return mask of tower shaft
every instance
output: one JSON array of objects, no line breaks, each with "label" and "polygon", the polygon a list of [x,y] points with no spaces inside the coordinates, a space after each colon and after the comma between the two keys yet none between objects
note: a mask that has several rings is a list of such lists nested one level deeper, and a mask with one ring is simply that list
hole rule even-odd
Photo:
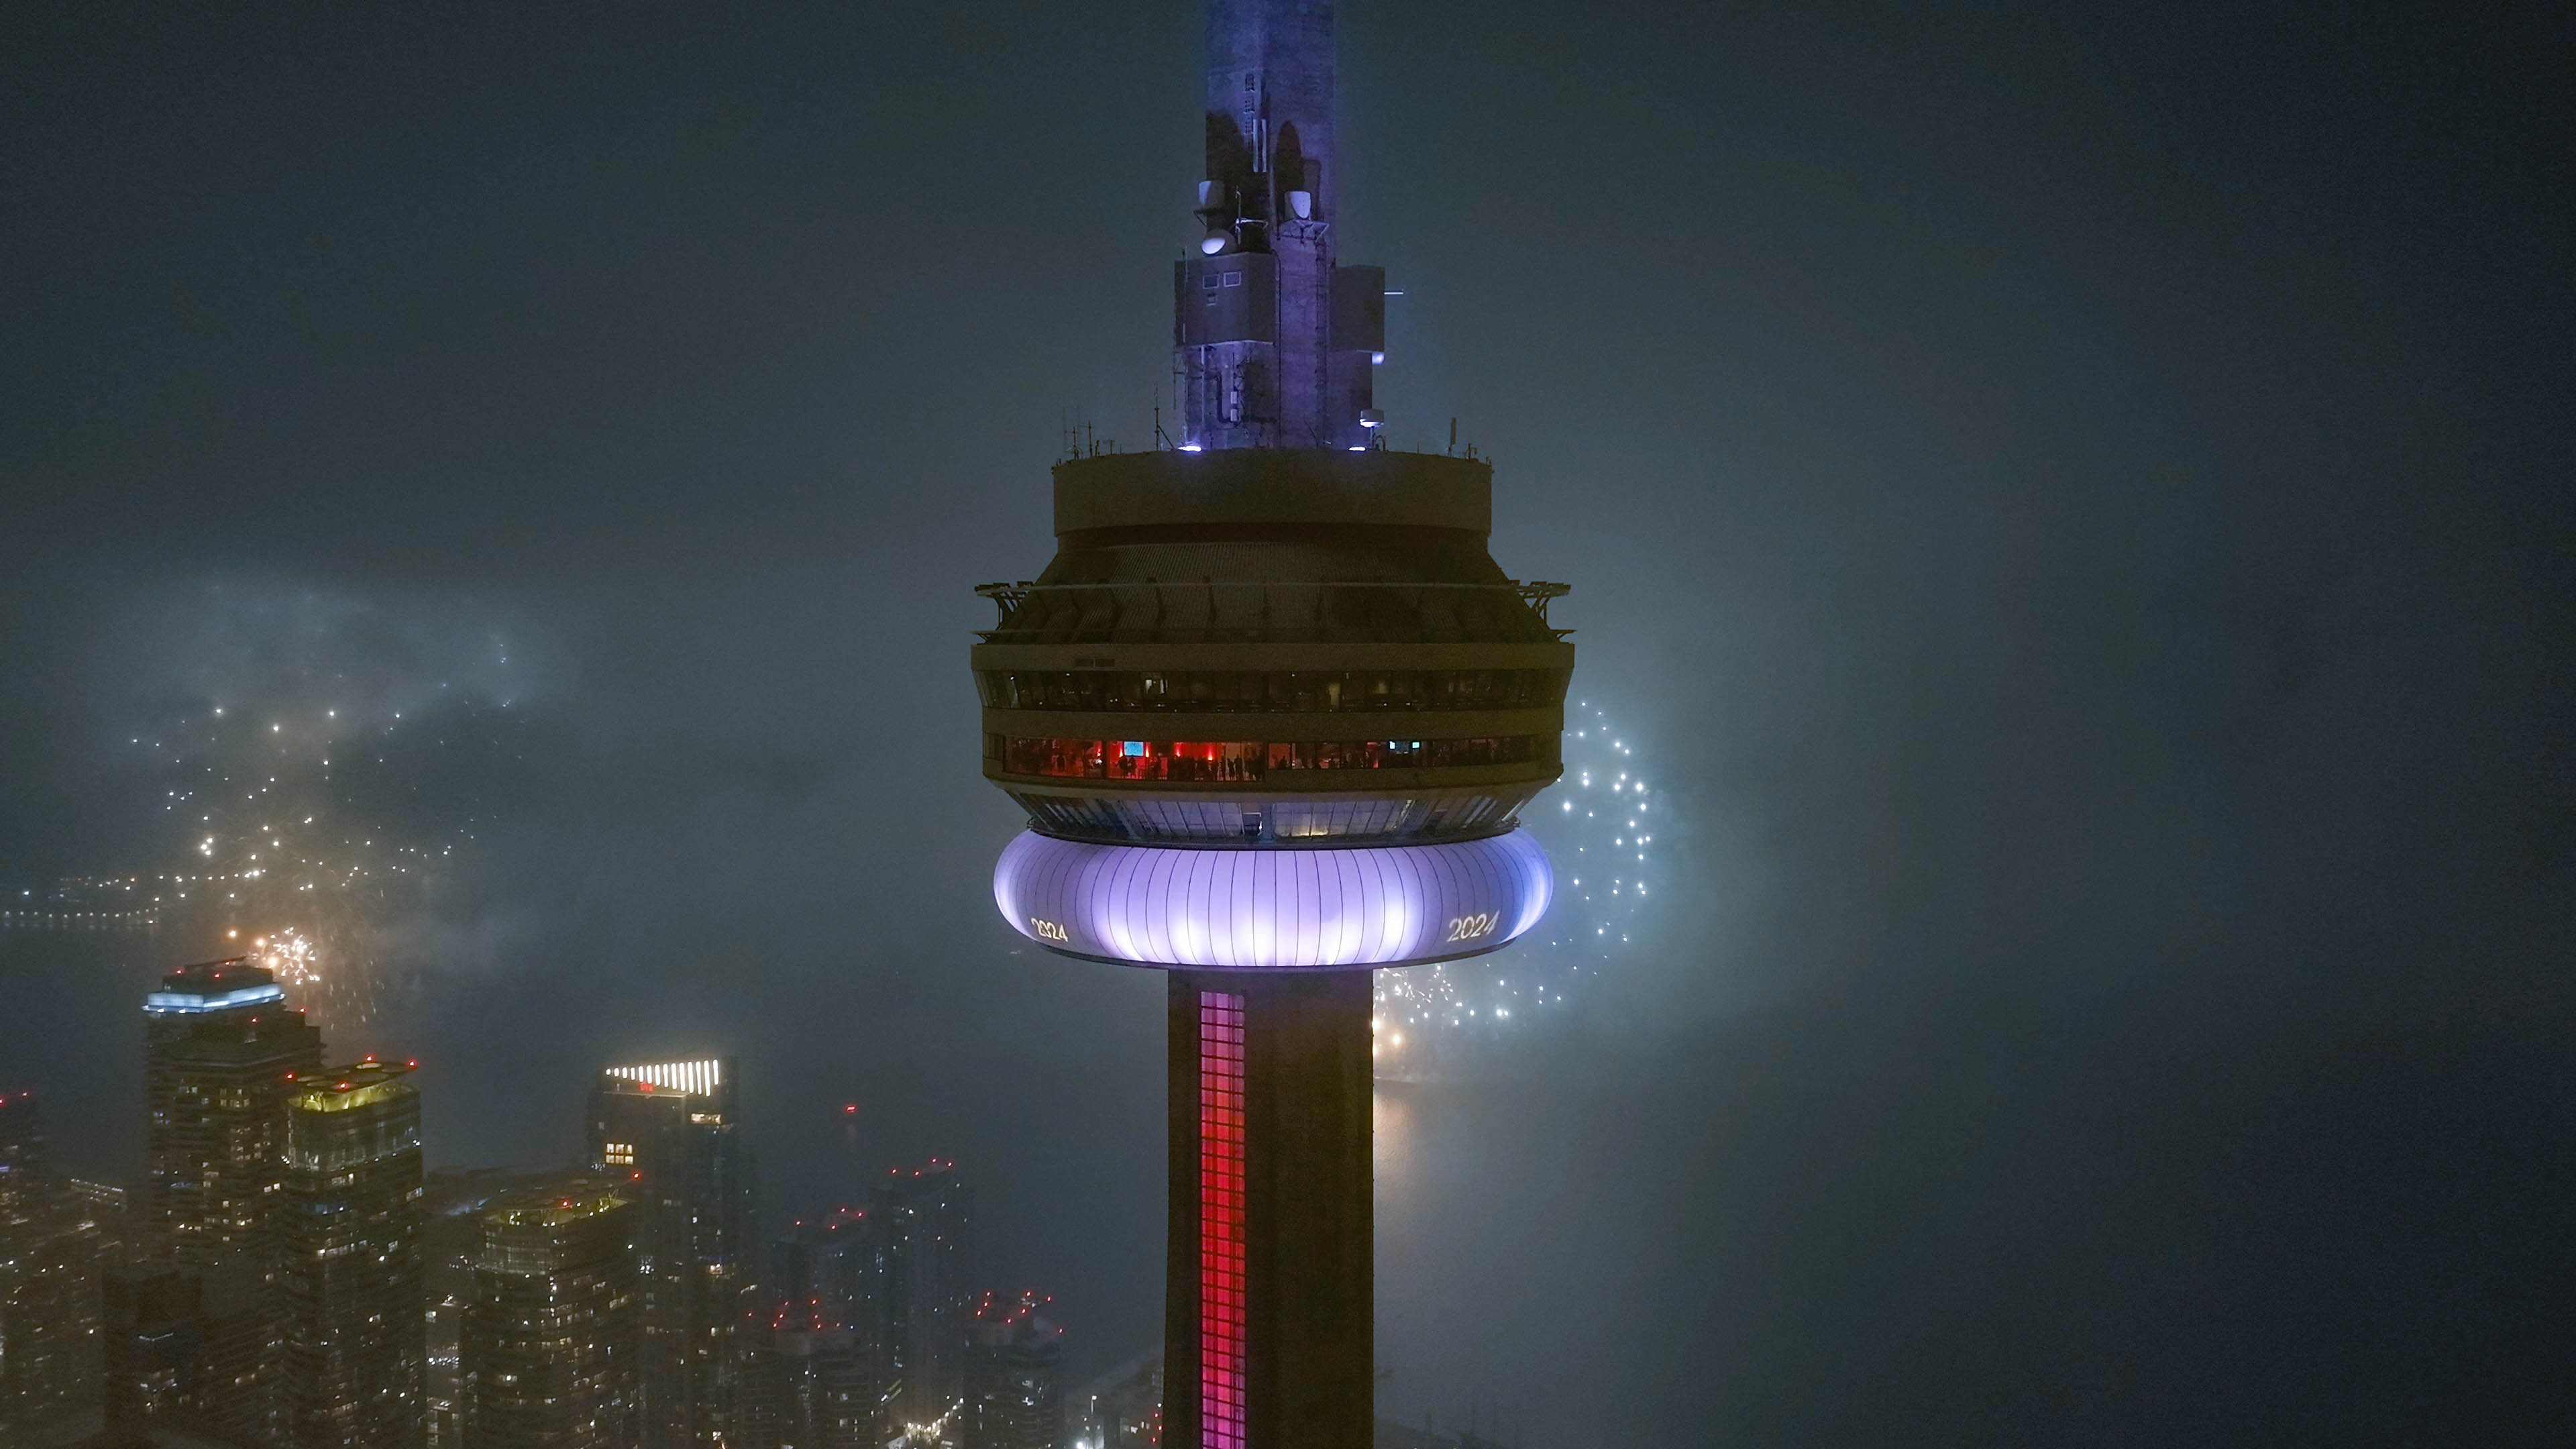
[{"label": "tower shaft", "polygon": [[1372,993],[1367,972],[1247,973],[1176,971],[1169,975],[1169,1172],[1166,1309],[1165,1444],[1223,1449],[1261,1444],[1364,1449],[1372,1434],[1373,1304],[1370,1024]]}]

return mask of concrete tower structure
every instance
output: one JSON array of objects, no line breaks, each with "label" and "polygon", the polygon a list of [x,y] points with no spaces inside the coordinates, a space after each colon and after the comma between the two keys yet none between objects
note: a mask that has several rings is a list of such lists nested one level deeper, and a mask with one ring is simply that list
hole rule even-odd
[{"label": "concrete tower structure", "polygon": [[1199,253],[1178,265],[1175,333],[1181,435],[1154,453],[1075,456],[1054,468],[1055,557],[1038,580],[982,587],[1001,615],[972,653],[984,714],[984,771],[1030,818],[996,868],[995,900],[1011,926],[1052,951],[1169,971],[1169,1212],[1164,1440],[1201,1449],[1367,1445],[1373,1385],[1369,972],[1493,951],[1537,923],[1553,891],[1545,855],[1517,829],[1517,812],[1560,774],[1559,741],[1574,649],[1545,617],[1564,585],[1513,580],[1490,558],[1491,468],[1481,459],[1384,450],[1368,370],[1383,357],[1381,273],[1333,262],[1332,6],[1322,0],[1210,0],[1206,176],[1198,186]]}]

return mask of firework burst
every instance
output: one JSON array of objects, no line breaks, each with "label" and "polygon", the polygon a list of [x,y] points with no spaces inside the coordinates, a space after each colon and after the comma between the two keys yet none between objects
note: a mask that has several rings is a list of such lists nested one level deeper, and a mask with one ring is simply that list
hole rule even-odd
[{"label": "firework burst", "polygon": [[313,941],[291,926],[270,935],[254,937],[250,954],[256,964],[270,971],[279,983],[300,999],[319,993],[324,986],[321,957]]},{"label": "firework burst", "polygon": [[373,1021],[393,984],[419,964],[397,958],[449,874],[491,824],[523,773],[530,734],[503,643],[411,619],[409,611],[362,599],[243,597],[245,590],[214,591],[202,621],[180,633],[198,641],[168,693],[194,702],[141,715],[112,742],[150,806],[138,844],[161,866],[135,875],[178,953],[218,949],[256,956],[325,1027],[347,1029]]},{"label": "firework burst", "polygon": [[1480,1055],[1507,1044],[1568,1005],[1586,980],[1611,969],[1643,942],[1661,891],[1657,837],[1668,833],[1668,801],[1657,791],[1640,743],[1603,707],[1584,699],[1571,702],[1563,745],[1566,772],[1558,785],[1530,806],[1523,825],[1549,851],[1557,877],[1556,897],[1547,919],[1526,937],[1494,955],[1424,967],[1376,972],[1375,1055],[1380,1076],[1413,1080],[1469,1068]]}]

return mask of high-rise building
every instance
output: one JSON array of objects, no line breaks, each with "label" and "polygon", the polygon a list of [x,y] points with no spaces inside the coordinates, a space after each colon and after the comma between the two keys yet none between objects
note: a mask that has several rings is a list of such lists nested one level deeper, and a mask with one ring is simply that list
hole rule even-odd
[{"label": "high-rise building", "polygon": [[149,1213],[166,1230],[172,1255],[182,1262],[204,1265],[247,1254],[266,1256],[275,1252],[273,1212],[282,1188],[286,1092],[321,1067],[320,1033],[289,1003],[270,972],[241,958],[187,965],[169,974],[159,990],[146,995]]},{"label": "high-rise building", "polygon": [[1062,1378],[1063,1330],[1040,1313],[1045,1301],[1030,1292],[1008,1300],[986,1293],[968,1320],[965,1350],[965,1382],[958,1443],[961,1449],[1064,1449],[1065,1419]]},{"label": "high-rise building", "polygon": [[820,1220],[795,1222],[771,1239],[766,1290],[772,1299],[807,1304],[828,1324],[872,1333],[876,1318],[876,1254],[871,1222],[865,1212],[843,1208]]},{"label": "high-rise building", "polygon": [[301,1081],[287,1099],[286,1174],[281,1226],[281,1289],[285,1328],[284,1406],[288,1443],[295,1449],[423,1449],[426,1438],[424,1231],[419,1099],[404,1064],[369,1061],[320,1071]]},{"label": "high-rise building", "polygon": [[877,1449],[878,1400],[867,1342],[854,1328],[835,1322],[810,1298],[783,1299],[748,1325],[742,1337],[744,1375],[738,1449]]},{"label": "high-rise building", "polygon": [[166,1262],[109,1266],[102,1274],[103,1360],[106,1381],[103,1414],[108,1431],[133,1435],[154,1427],[191,1428],[198,1420],[197,1382],[202,1336],[202,1285],[200,1270]]},{"label": "high-rise building", "polygon": [[885,1401],[885,1432],[937,1438],[950,1434],[963,1389],[964,1326],[972,1302],[972,1194],[949,1161],[935,1159],[918,1169],[894,1169],[873,1188],[869,1215],[874,1223],[877,1375]]},{"label": "high-rise building", "polygon": [[736,1337],[757,1302],[752,1177],[735,1110],[735,1066],[729,1059],[701,1060],[605,1068],[589,1095],[590,1165],[637,1205],[637,1259],[644,1343],[642,1370],[644,1449],[717,1449],[728,1441],[737,1409],[739,1369]]},{"label": "high-rise building", "polygon": [[619,1193],[620,1184],[597,1178],[578,1178],[504,1193],[481,1208],[475,1299],[463,1316],[461,1376],[466,1449],[629,1449],[640,1441],[640,1305],[633,1241],[641,1226],[635,1206]]},{"label": "high-rise building", "polygon": [[83,1200],[62,1190],[50,1171],[39,1104],[31,1090],[0,1094],[0,1443],[33,1441],[50,1427],[96,1403],[100,1382],[97,1275],[107,1236],[98,1217]]},{"label": "high-rise building", "polygon": [[1163,1360],[1158,1350],[1109,1372],[1082,1396],[1083,1433],[1086,1449],[1157,1449],[1162,1443]]},{"label": "high-rise building", "polygon": [[561,1172],[451,1167],[430,1171],[424,1182],[424,1234],[429,1449],[462,1449],[465,1402],[461,1379],[463,1317],[477,1298],[475,1265],[482,1246],[481,1209],[506,1192],[560,1181]]},{"label": "high-rise building", "polygon": [[245,1259],[206,1269],[165,1261],[113,1265],[101,1275],[105,1387],[104,1421],[111,1434],[131,1437],[166,1431],[201,1435],[216,1443],[273,1445],[265,1420],[249,1416],[239,1386],[261,1381],[272,1324],[269,1300],[258,1266]]},{"label": "high-rise building", "polygon": [[995,901],[1012,927],[1051,951],[1168,970],[1169,1140],[1165,1443],[1211,1449],[1366,1444],[1372,1424],[1371,971],[1476,955],[1503,946],[1541,919],[1554,883],[1545,854],[1517,828],[1517,812],[1561,774],[1560,739],[1574,649],[1545,616],[1564,585],[1511,579],[1489,555],[1493,474],[1482,458],[1388,450],[1368,375],[1384,354],[1382,272],[1335,262],[1334,10],[1328,0],[1209,0],[1199,254],[1177,263],[1174,331],[1179,433],[1151,452],[1077,451],[1053,469],[1055,556],[1036,581],[982,586],[1001,614],[972,654],[983,709],[983,769],[1029,816],[995,871]]},{"label": "high-rise building", "polygon": [[253,1443],[281,1438],[277,1382],[282,1369],[283,1335],[274,1282],[279,1250],[277,1211],[283,1193],[286,1093],[321,1067],[321,1037],[265,968],[234,958],[182,966],[145,998],[148,1127],[145,1223],[149,1247],[196,1267],[248,1267],[251,1280],[248,1304],[227,1303],[223,1339],[205,1349],[223,1368],[199,1386],[205,1420],[221,1432]]},{"label": "high-rise building", "polygon": [[32,1090],[0,1091],[0,1227],[50,1204],[54,1186],[40,1108]]}]

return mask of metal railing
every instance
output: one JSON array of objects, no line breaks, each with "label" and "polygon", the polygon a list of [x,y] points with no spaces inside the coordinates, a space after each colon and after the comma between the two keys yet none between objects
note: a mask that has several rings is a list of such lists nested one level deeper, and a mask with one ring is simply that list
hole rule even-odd
[{"label": "metal railing", "polygon": [[[1547,620],[1547,604],[1570,593],[1570,585],[1546,580],[1475,583],[1419,581],[1203,580],[1142,580],[1081,583],[994,582],[975,586],[975,593],[996,603],[996,627],[976,632],[988,643],[1041,634],[1104,642],[1124,631],[1141,631],[1158,639],[1245,640],[1293,635],[1357,641],[1424,632],[1419,623],[1422,599],[1407,596],[1502,596],[1533,611],[1538,631],[1560,642],[1574,630],[1554,628]],[[1414,626],[1328,617],[1327,600],[1355,600],[1373,615],[1389,599],[1414,616]],[[1236,620],[1220,623],[1220,596]],[[1032,607],[1043,611],[1036,619],[1026,617]]]}]

